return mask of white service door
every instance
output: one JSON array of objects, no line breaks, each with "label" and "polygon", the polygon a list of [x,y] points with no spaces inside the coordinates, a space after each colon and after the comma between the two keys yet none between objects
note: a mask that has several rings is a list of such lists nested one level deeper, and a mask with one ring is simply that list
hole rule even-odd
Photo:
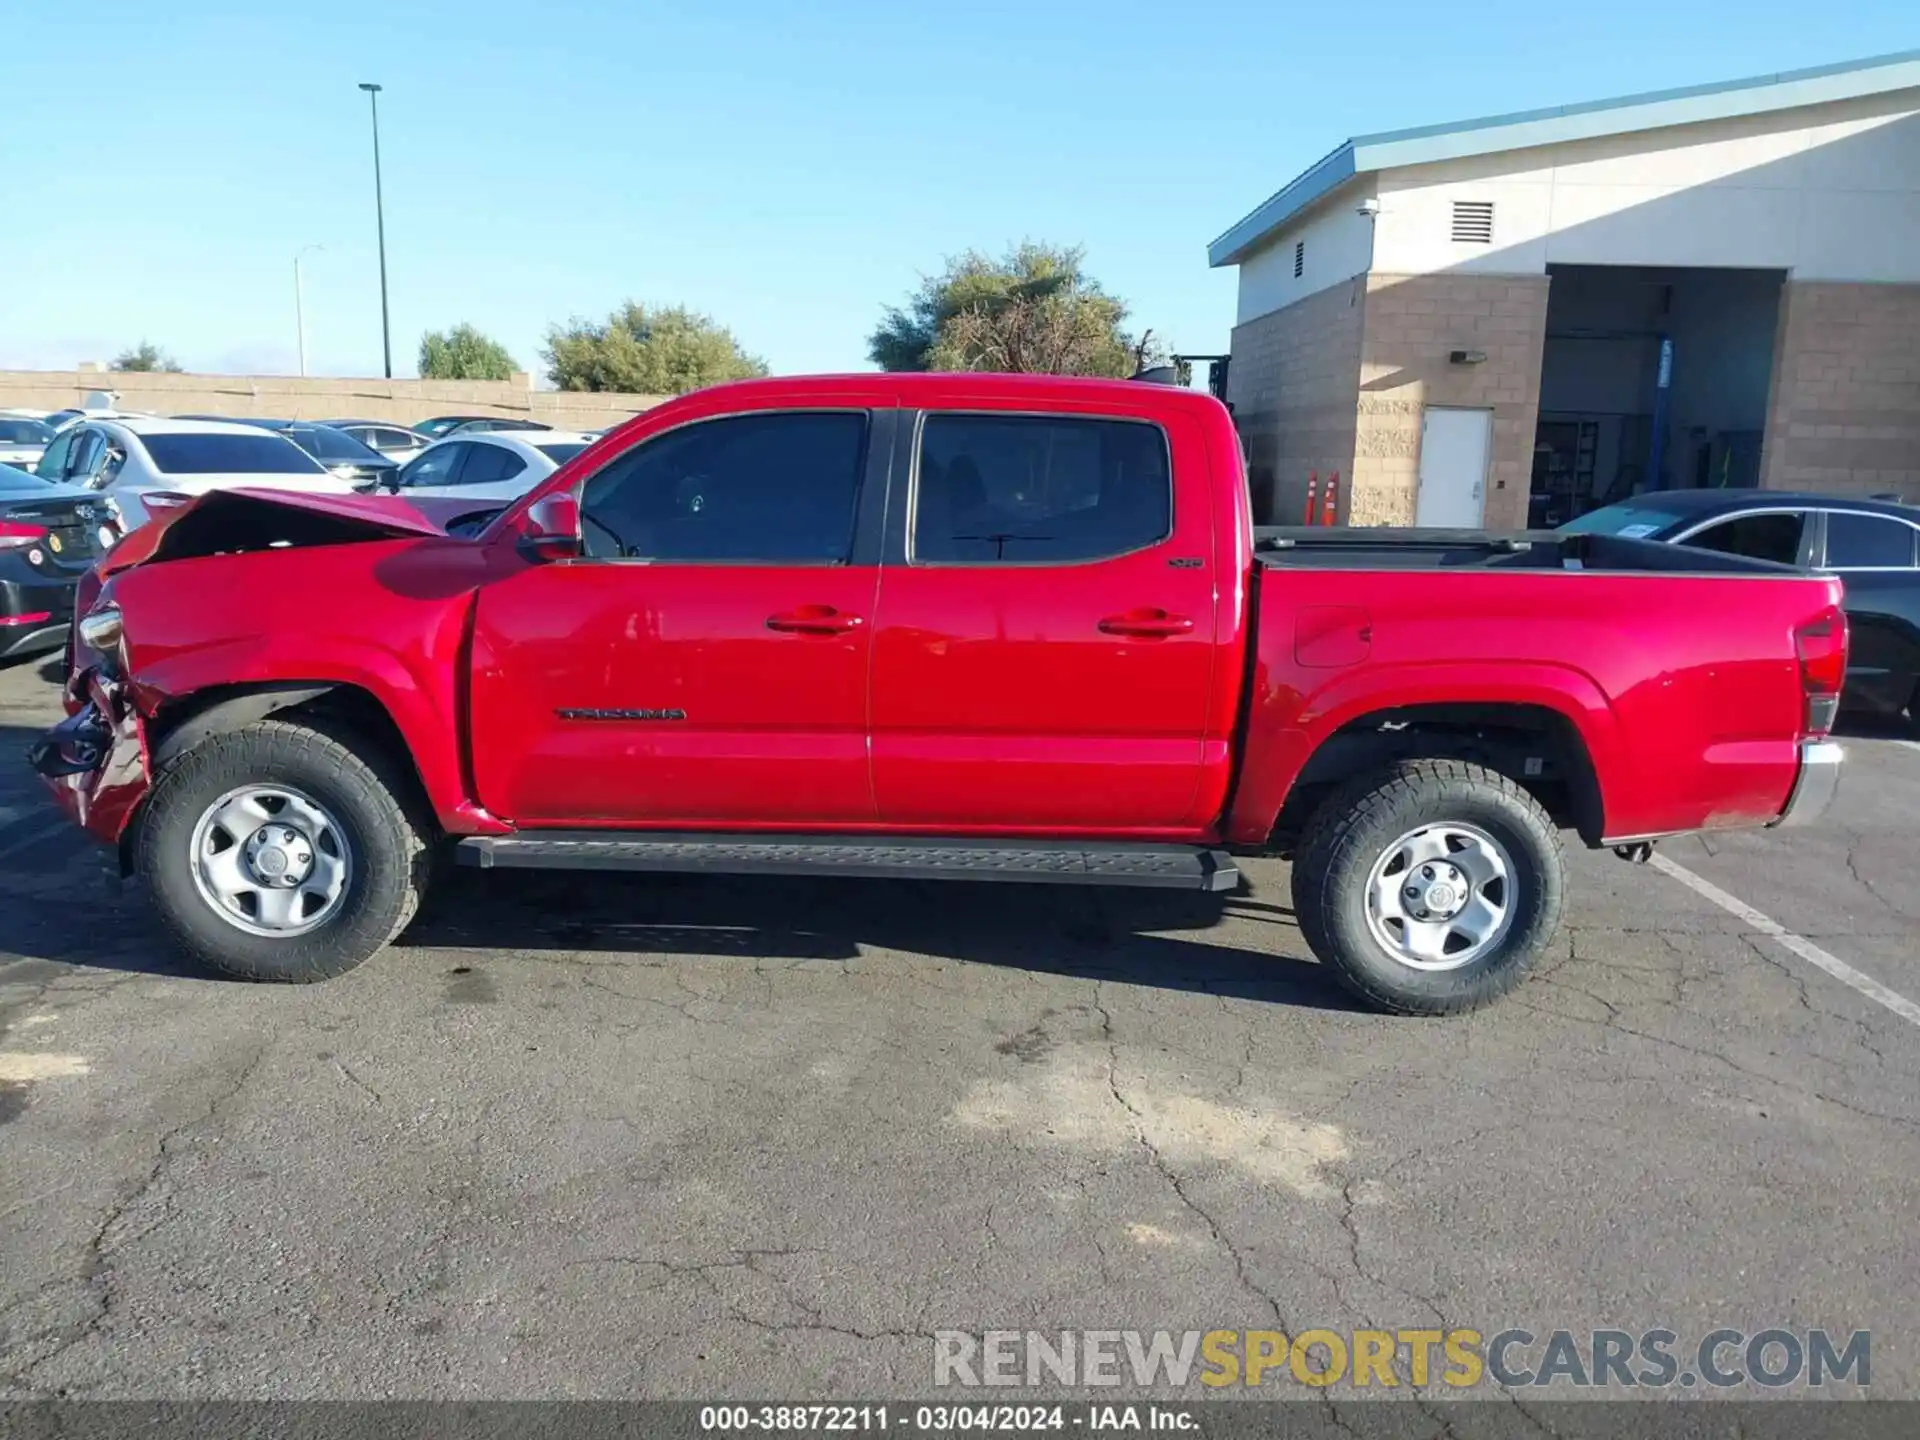
[{"label": "white service door", "polygon": [[1415,524],[1420,527],[1481,528],[1484,523],[1484,494],[1491,448],[1492,411],[1481,409],[1426,407],[1423,416]]}]

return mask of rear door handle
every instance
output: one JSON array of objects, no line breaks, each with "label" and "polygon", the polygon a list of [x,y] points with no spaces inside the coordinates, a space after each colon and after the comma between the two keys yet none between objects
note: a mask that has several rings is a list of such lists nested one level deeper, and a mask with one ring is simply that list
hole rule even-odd
[{"label": "rear door handle", "polygon": [[859,627],[863,622],[861,617],[841,612],[829,605],[805,605],[791,611],[778,613],[767,618],[766,627],[777,632],[828,635],[845,633]]},{"label": "rear door handle", "polygon": [[1099,621],[1098,628],[1108,634],[1147,638],[1165,638],[1191,632],[1195,626],[1192,617],[1172,614],[1158,608],[1141,608],[1120,615],[1108,616]]}]

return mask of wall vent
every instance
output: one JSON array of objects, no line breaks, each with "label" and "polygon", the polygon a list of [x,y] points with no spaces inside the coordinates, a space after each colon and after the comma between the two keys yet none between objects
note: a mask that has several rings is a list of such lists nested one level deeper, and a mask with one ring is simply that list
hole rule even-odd
[{"label": "wall vent", "polygon": [[1494,203],[1489,201],[1456,201],[1452,203],[1451,238],[1454,243],[1479,244],[1491,244],[1493,237]]},{"label": "wall vent", "polygon": [[1293,270],[1294,278],[1301,278],[1304,270],[1304,240],[1296,242],[1294,251]]}]

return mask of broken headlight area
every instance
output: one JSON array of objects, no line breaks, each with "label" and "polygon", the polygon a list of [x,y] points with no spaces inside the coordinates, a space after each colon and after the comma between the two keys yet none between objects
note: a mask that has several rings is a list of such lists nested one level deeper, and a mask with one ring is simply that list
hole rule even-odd
[{"label": "broken headlight area", "polygon": [[104,766],[114,740],[114,728],[94,703],[90,704],[47,732],[29,748],[28,759],[34,769],[48,779],[94,772]]}]

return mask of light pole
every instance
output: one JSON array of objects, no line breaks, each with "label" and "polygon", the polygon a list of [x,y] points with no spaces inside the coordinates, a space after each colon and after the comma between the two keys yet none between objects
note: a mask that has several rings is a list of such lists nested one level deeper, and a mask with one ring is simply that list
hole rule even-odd
[{"label": "light pole", "polygon": [[324,245],[312,244],[299,249],[293,258],[296,307],[296,322],[299,374],[304,378],[307,374],[307,354],[304,327],[304,313],[301,259],[305,254],[324,250]]},{"label": "light pole", "polygon": [[383,87],[377,83],[361,82],[358,87],[369,94],[372,120],[374,164],[376,185],[376,203],[381,291],[384,369],[386,378],[391,379],[393,374],[391,350],[387,279],[384,243],[384,212],[380,165],[377,96]]}]

